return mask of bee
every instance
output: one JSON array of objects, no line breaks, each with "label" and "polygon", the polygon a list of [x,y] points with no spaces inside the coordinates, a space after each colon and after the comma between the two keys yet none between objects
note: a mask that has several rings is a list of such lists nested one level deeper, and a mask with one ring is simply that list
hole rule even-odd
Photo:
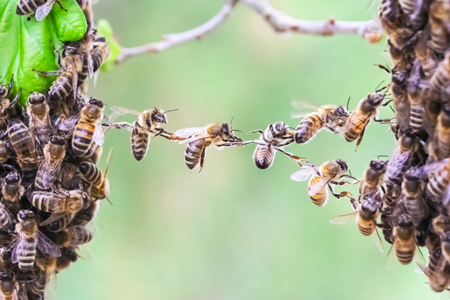
[{"label": "bee", "polygon": [[421,103],[421,99],[420,97],[421,93],[420,82],[420,60],[416,59],[407,84],[407,94],[410,106],[410,127],[413,132],[417,133],[423,131],[423,126],[425,115],[425,110]]},{"label": "bee", "polygon": [[429,79],[434,73],[438,65],[438,61],[434,58],[433,58],[431,54],[427,43],[429,38],[429,32],[425,30],[423,31],[419,31],[416,35],[417,37],[417,41],[414,47],[414,51],[415,55],[420,61],[421,67],[426,78]]},{"label": "bee", "polygon": [[[36,278],[33,280],[27,283],[27,289],[31,299],[45,299],[44,296],[46,286],[47,282],[47,277],[45,272],[40,270],[39,269],[36,273]],[[56,258],[53,258],[55,261],[56,263]]]},{"label": "bee", "polygon": [[78,170],[78,166],[72,163],[65,161],[63,161],[61,165],[59,176],[58,180],[62,188],[70,190],[70,186],[77,180],[78,176],[77,172]]},{"label": "bee", "polygon": [[444,104],[442,109],[438,116],[436,128],[435,127],[434,143],[435,143],[434,147],[436,151],[435,152],[440,159],[447,158],[450,154],[450,104]]},{"label": "bee", "polygon": [[19,222],[16,226],[16,231],[18,236],[15,242],[11,260],[14,264],[17,263],[19,268],[23,273],[34,268],[36,249],[38,249],[44,254],[56,257],[61,257],[61,250],[48,238],[44,234],[38,230],[35,214],[29,210],[20,210],[17,217]]},{"label": "bee", "polygon": [[58,3],[62,10],[65,10],[61,4],[58,0],[19,0],[16,9],[16,15],[29,15],[35,13],[36,21],[42,21],[50,12],[54,4]]},{"label": "bee", "polygon": [[57,261],[57,265],[56,268],[58,273],[65,269],[69,267],[72,262],[76,262],[78,258],[78,256],[74,250],[67,248],[63,248],[61,257],[58,257]]},{"label": "bee", "polygon": [[13,155],[13,153],[11,149],[11,144],[9,140],[5,141],[4,140],[0,140],[0,163],[6,163]]},{"label": "bee", "polygon": [[306,143],[314,137],[320,130],[324,128],[334,133],[343,133],[345,129],[344,126],[350,114],[344,106],[330,105],[326,105],[318,107],[304,102],[292,102],[292,105],[298,109],[302,109],[302,107],[311,108],[318,111],[307,114],[298,125],[295,132],[295,142],[299,144]]},{"label": "bee", "polygon": [[378,249],[383,253],[383,247],[382,242],[377,229],[377,219],[380,214],[380,207],[382,203],[377,202],[374,198],[370,197],[361,203],[355,201],[351,201],[355,209],[355,211],[349,214],[339,216],[332,219],[329,221],[333,224],[343,224],[347,222],[356,218],[356,223],[359,230],[364,236],[372,236],[375,243]]},{"label": "bee", "polygon": [[91,53],[93,64],[93,72],[95,72],[99,70],[103,62],[105,62],[109,56],[110,52],[110,50],[107,43],[105,38],[103,36],[96,32],[94,36],[93,43],[92,41],[93,47]]},{"label": "bee", "polygon": [[52,130],[50,121],[49,112],[50,110],[48,105],[45,100],[45,95],[35,92],[29,96],[27,106],[27,113],[30,117],[30,121],[29,123],[31,131],[38,139],[42,147],[47,143]]},{"label": "bee", "polygon": [[[81,157],[87,153],[94,142],[98,145],[102,145],[104,141],[104,133],[101,121],[103,118],[103,113],[104,105],[101,101],[91,97],[87,105],[82,108],[72,139],[72,151],[75,157]],[[65,124],[70,127],[69,123],[73,122],[77,118],[73,118]]]},{"label": "bee", "polygon": [[6,129],[7,126],[6,121],[7,117],[11,115],[10,113],[12,108],[14,107],[21,94],[21,90],[19,90],[19,92],[11,102],[7,97],[9,96],[9,95],[11,91],[13,83],[13,77],[12,75],[9,85],[0,85],[0,129]]},{"label": "bee", "polygon": [[384,203],[388,206],[395,206],[395,205],[400,197],[402,192],[401,185],[389,179],[385,179],[386,187],[386,194],[384,198]]},{"label": "bee", "polygon": [[393,242],[393,226],[391,221],[390,214],[391,208],[387,206],[380,214],[380,224],[377,224],[378,227],[381,227],[384,238],[388,243],[392,244]]},{"label": "bee", "polygon": [[57,220],[47,225],[47,230],[51,232],[59,232],[63,230],[68,227],[70,223],[73,219],[75,215],[73,214],[67,214]]},{"label": "bee", "polygon": [[[146,156],[148,147],[151,139],[157,136],[161,136],[168,139],[174,139],[173,134],[166,132],[164,129],[160,128],[162,124],[168,124],[166,113],[164,110],[157,108],[147,110],[140,112],[116,106],[110,107],[116,116],[119,115],[129,114],[138,115],[138,121],[136,121],[131,125],[127,123],[116,123],[111,125],[117,128],[126,128],[124,127],[132,128],[131,141],[132,152],[136,160],[140,161]],[[114,115],[109,118],[114,120]]]},{"label": "bee", "polygon": [[438,92],[436,93],[441,93],[441,92],[446,90],[446,89],[450,84],[450,51],[448,52],[447,52],[444,59],[439,65],[431,78],[430,78],[429,82],[434,91]]},{"label": "bee", "polygon": [[418,264],[420,268],[423,272],[429,279],[429,284],[431,288],[434,292],[442,292],[446,290],[449,283],[448,270],[447,263],[440,247],[436,247],[431,253],[429,259],[429,263],[426,267],[425,264]]},{"label": "bee", "polygon": [[[416,230],[412,222],[411,217],[407,214],[401,214],[398,218],[394,223],[393,234],[393,243],[391,248],[387,256],[385,261],[386,267],[390,267],[395,256],[400,263],[401,264],[406,265],[412,262],[415,256],[418,263],[424,264],[424,259],[422,254],[420,250],[416,244]],[[415,252],[417,247],[417,253]]]},{"label": "bee", "polygon": [[110,186],[109,181],[106,177],[111,159],[112,155],[112,149],[111,149],[108,156],[107,161],[107,166],[105,171],[103,174],[100,170],[95,164],[88,162],[84,162],[80,163],[79,168],[80,172],[82,175],[84,180],[90,185],[91,191],[91,196],[96,199],[101,199],[108,198],[110,191]]},{"label": "bee", "polygon": [[382,103],[385,97],[384,93],[375,92],[370,94],[359,102],[357,106],[350,114],[345,124],[345,131],[344,135],[347,142],[352,142],[357,140],[357,148],[359,145],[363,137],[365,129],[372,118],[377,122],[376,117],[378,112],[377,109]]},{"label": "bee", "polygon": [[412,168],[405,172],[404,179],[402,183],[403,199],[405,207],[410,216],[414,226],[418,226],[421,221],[426,218],[429,214],[429,209],[427,204],[423,198],[422,193],[424,189],[424,184],[420,177],[418,169]]},{"label": "bee", "polygon": [[418,147],[417,138],[411,130],[407,130],[399,139],[397,145],[392,156],[387,165],[386,172],[387,177],[392,181],[399,184],[402,181],[403,175],[406,170],[411,164],[411,160],[412,156],[416,151]]},{"label": "bee", "polygon": [[17,155],[18,162],[23,172],[28,172],[36,170],[39,166],[41,159],[38,155],[35,145],[33,136],[23,122],[17,119],[12,119],[8,125],[8,135],[11,142],[11,145]]},{"label": "bee", "polygon": [[426,194],[427,198],[434,202],[441,203],[447,205],[450,200],[450,188],[448,188],[450,180],[450,160],[448,158],[433,164],[429,164],[424,166],[420,168],[423,174],[429,174],[429,182],[426,188]]},{"label": "bee", "polygon": [[426,7],[426,3],[422,0],[421,1],[415,0],[405,0],[400,3],[403,11],[408,18],[407,23],[411,29],[415,31],[423,27],[427,23],[428,19],[427,13],[428,7]]},{"label": "bee", "polygon": [[[335,198],[347,197],[351,194],[348,192],[335,193],[330,185],[342,185],[348,183],[353,184],[357,182],[357,179],[349,175],[345,174],[348,170],[348,167],[346,162],[340,159],[333,161],[327,161],[317,168],[312,165],[305,167],[301,170],[296,172],[291,175],[291,179],[295,181],[306,181],[311,175],[308,185],[308,193],[313,203],[318,206],[321,207],[325,205],[328,199],[327,185]],[[356,182],[338,181],[344,177],[347,177],[356,180]]]},{"label": "bee", "polygon": [[360,197],[364,198],[365,196],[369,196],[373,194],[378,192],[384,181],[384,176],[386,169],[387,161],[379,160],[372,160],[369,165],[364,174],[363,181],[362,179],[359,191]]},{"label": "bee", "polygon": [[259,139],[254,142],[258,144],[257,145],[253,155],[254,162],[259,169],[266,169],[270,167],[273,163],[276,151],[280,151],[282,153],[295,160],[299,160],[303,158],[294,155],[285,151],[284,152],[284,147],[290,145],[293,141],[293,132],[289,131],[289,127],[286,123],[282,122],[277,122],[277,123],[269,125],[265,131],[259,130],[252,131],[249,133],[260,133],[261,135]]},{"label": "bee", "polygon": [[8,173],[2,180],[2,185],[1,189],[3,197],[3,201],[6,206],[12,213],[16,214],[19,209],[19,201],[25,192],[25,188],[22,184],[22,179],[17,170],[14,169]]},{"label": "bee", "polygon": [[379,15],[380,21],[384,29],[387,33],[392,44],[398,49],[402,49],[412,36],[414,31],[406,26],[405,21],[406,21],[406,17],[399,2],[394,0],[383,0],[379,8]]},{"label": "bee", "polygon": [[93,237],[93,232],[84,226],[72,226],[64,230],[55,235],[54,241],[58,246],[67,248],[71,249],[75,249],[79,246],[83,245],[90,242]]},{"label": "bee", "polygon": [[44,148],[44,159],[39,168],[36,176],[35,183],[35,188],[42,190],[47,190],[51,188],[55,182],[58,176],[61,166],[62,161],[64,158],[66,153],[65,148],[66,143],[64,137],[52,136]]},{"label": "bee", "polygon": [[219,148],[224,147],[238,146],[243,145],[243,140],[234,135],[231,125],[227,123],[213,123],[202,127],[194,127],[181,129],[174,133],[177,137],[186,138],[179,143],[182,144],[187,143],[185,154],[185,162],[189,169],[193,169],[198,165],[200,165],[200,172],[203,168],[206,148],[207,149],[211,144]]},{"label": "bee", "polygon": [[89,207],[83,209],[75,215],[75,217],[72,223],[74,226],[79,225],[83,225],[83,226],[90,222],[95,218],[100,207],[100,202],[98,201],[92,201],[89,203]]},{"label": "bee", "polygon": [[11,300],[18,299],[17,297],[17,293],[18,285],[16,280],[15,279],[15,274],[9,269],[2,269],[0,272],[0,287],[1,295],[4,300]]},{"label": "bee", "polygon": [[429,22],[431,26],[431,38],[428,44],[429,48],[439,55],[443,55],[446,51],[449,46],[450,38],[448,31],[448,26],[450,10],[450,3],[447,1],[440,0],[438,1],[433,1],[430,6],[429,18]]},{"label": "bee", "polygon": [[10,233],[14,232],[15,221],[14,218],[8,210],[3,203],[0,203],[0,230],[6,231],[6,232]]},{"label": "bee", "polygon": [[30,201],[32,205],[43,211],[53,213],[50,217],[40,224],[40,226],[45,226],[50,224],[66,215],[73,215],[82,209],[84,205],[84,203],[88,202],[89,197],[86,193],[75,190],[68,191],[60,189],[53,192],[36,191],[32,193]]}]

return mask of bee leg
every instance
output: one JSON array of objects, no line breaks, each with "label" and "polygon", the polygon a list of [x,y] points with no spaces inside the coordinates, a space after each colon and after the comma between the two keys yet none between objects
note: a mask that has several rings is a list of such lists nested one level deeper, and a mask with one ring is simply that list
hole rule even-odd
[{"label": "bee leg", "polygon": [[261,130],[260,129],[256,130],[248,132],[249,133],[258,133],[262,134],[265,133]]},{"label": "bee leg", "polygon": [[38,73],[42,76],[56,76],[60,74],[60,71],[49,71],[49,72],[37,70],[36,69],[32,69],[32,71],[34,71]]},{"label": "bee leg", "polygon": [[202,171],[204,162],[206,148],[205,146],[202,150],[200,161],[200,167],[199,174]]},{"label": "bee leg", "polygon": [[160,131],[154,136],[156,137],[160,135],[165,132],[165,130],[161,128],[157,128],[156,130]]},{"label": "bee leg", "polygon": [[361,133],[357,140],[356,145],[355,151],[356,153],[357,149],[359,146],[361,142],[364,135],[365,130],[367,126],[365,126],[361,132]]},{"label": "bee leg", "polygon": [[361,181],[353,176],[346,174],[345,174],[341,176],[344,177],[350,178],[355,180],[356,181],[352,183],[348,182],[347,183],[351,184],[355,184],[360,182]]},{"label": "bee leg", "polygon": [[60,2],[61,1],[56,0],[55,2],[59,5],[61,9],[67,12],[66,8],[65,10],[64,8]]},{"label": "bee leg", "polygon": [[13,85],[13,75],[12,73],[11,79],[9,85],[9,87],[8,92],[6,96],[9,96],[10,93]]},{"label": "bee leg", "polygon": [[274,147],[276,148],[275,149],[284,154],[292,159],[296,161],[303,160],[305,159],[305,157],[301,157],[294,155],[291,153],[285,151],[279,148]]},{"label": "bee leg", "polygon": [[327,184],[333,196],[337,198],[338,199],[342,198],[341,197],[341,194],[339,193],[335,193],[330,184]]},{"label": "bee leg", "polygon": [[333,133],[335,134],[339,134],[338,133],[335,129],[330,126],[326,125],[325,127]]},{"label": "bee leg", "polygon": [[[13,107],[17,102],[17,101],[21,95],[22,89],[23,88],[20,88],[17,94],[13,100],[12,102],[11,100],[10,107]],[[9,90],[8,94],[10,92]]]}]

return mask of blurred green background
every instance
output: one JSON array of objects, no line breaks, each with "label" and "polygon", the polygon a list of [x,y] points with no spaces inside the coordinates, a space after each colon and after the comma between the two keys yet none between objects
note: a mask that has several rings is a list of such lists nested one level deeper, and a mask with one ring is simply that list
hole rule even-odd
[{"label": "blurred green background", "polygon": [[[314,206],[307,195],[306,184],[292,181],[289,177],[299,166],[279,153],[271,169],[258,170],[252,160],[253,146],[208,151],[204,169],[200,174],[187,168],[184,162],[184,147],[157,137],[152,141],[146,158],[138,163],[131,154],[129,131],[109,130],[101,165],[105,167],[105,157],[111,146],[115,149],[108,176],[112,186],[110,199],[114,205],[103,202],[96,222],[99,232],[89,246],[95,256],[95,262],[79,261],[58,276],[56,299],[194,299],[198,300],[341,299],[441,299],[427,285],[425,275],[414,273],[415,264],[383,270],[383,261],[390,246],[385,242],[385,255],[379,252],[370,238],[361,236],[354,223],[339,226],[328,223],[332,217],[352,211],[348,201],[331,198],[324,208]],[[183,127],[202,126],[212,122],[228,122],[234,115],[234,127],[243,131],[242,137],[249,140],[258,136],[245,133],[281,120],[295,127],[299,120],[291,119],[291,100],[302,99],[318,104],[344,104],[351,95],[350,110],[383,80],[388,80],[388,75],[372,65],[383,62],[380,53],[385,49],[385,40],[374,46],[357,36],[337,36],[329,38],[294,35],[277,35],[257,14],[240,4],[222,26],[199,42],[191,42],[157,54],[134,57],[100,76],[96,87],[91,83],[89,94],[104,100],[109,106],[118,105],[138,110],[155,107],[180,110],[169,114],[166,129],[172,132]],[[96,20],[103,18],[110,20],[121,45],[130,47],[160,40],[164,34],[184,31],[202,24],[220,10],[223,1],[194,0],[190,1],[104,0],[94,6]],[[347,161],[354,176],[361,177],[370,160],[380,155],[391,155],[395,143],[387,125],[371,124],[358,151],[340,136],[322,132],[306,145],[293,145],[286,149],[317,164],[340,157]],[[324,19],[333,16],[341,20],[364,20],[372,18],[372,12],[366,12],[367,2],[362,0],[318,1],[271,0],[274,7],[295,17],[306,19]],[[383,118],[394,114],[386,107],[381,114]],[[357,187],[344,186],[344,190],[357,191]],[[122,119],[133,121],[131,116]]]}]

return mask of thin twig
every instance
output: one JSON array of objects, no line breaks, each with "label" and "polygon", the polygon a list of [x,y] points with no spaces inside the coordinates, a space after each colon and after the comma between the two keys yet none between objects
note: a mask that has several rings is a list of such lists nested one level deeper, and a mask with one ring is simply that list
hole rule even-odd
[{"label": "thin twig", "polygon": [[332,36],[336,34],[341,34],[360,35],[371,43],[376,43],[381,40],[383,33],[382,27],[372,20],[364,21],[338,21],[333,18],[323,21],[312,21],[296,19],[284,13],[273,8],[268,0],[238,0],[263,17],[273,28],[277,32],[291,32],[319,36]]},{"label": "thin twig", "polygon": [[123,48],[116,61],[121,62],[131,56],[147,53],[156,53],[190,40],[199,40],[208,33],[220,25],[230,14],[237,0],[227,0],[221,10],[211,19],[198,27],[192,29],[184,32],[165,35],[162,41],[152,43],[132,48]]}]

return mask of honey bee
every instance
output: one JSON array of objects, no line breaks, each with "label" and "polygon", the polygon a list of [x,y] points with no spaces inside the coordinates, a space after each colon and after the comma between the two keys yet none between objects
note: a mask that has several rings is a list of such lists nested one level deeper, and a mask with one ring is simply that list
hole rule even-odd
[{"label": "honey bee", "polygon": [[436,247],[431,253],[429,259],[429,263],[426,267],[425,264],[418,264],[420,268],[423,272],[429,279],[429,284],[431,288],[434,292],[442,292],[446,290],[449,282],[447,267],[447,263],[440,247]]},{"label": "honey bee", "polygon": [[62,10],[65,10],[61,4],[58,0],[19,0],[16,9],[16,15],[29,15],[35,13],[36,21],[41,21],[49,14],[53,6],[56,2],[60,6]]},{"label": "honey bee", "polygon": [[36,176],[35,183],[35,188],[42,190],[47,190],[51,188],[55,182],[58,176],[61,166],[62,161],[64,158],[66,153],[65,148],[66,143],[64,137],[52,136],[44,148],[44,159],[39,168]]},{"label": "honey bee", "polygon": [[15,221],[14,218],[8,210],[3,203],[0,203],[0,229],[9,233],[14,232]]},{"label": "honey bee", "polygon": [[445,91],[445,90],[450,84],[450,68],[447,66],[450,66],[450,51],[448,52],[447,52],[444,59],[439,65],[433,75],[430,79],[430,84],[434,91],[438,93]]},{"label": "honey bee", "polygon": [[0,140],[0,163],[5,163],[9,160],[8,159],[12,157],[13,153],[11,149],[11,144],[9,140],[5,141],[4,140]]},{"label": "honey bee", "polygon": [[226,123],[213,123],[202,127],[194,127],[181,129],[174,133],[177,137],[186,138],[179,143],[182,144],[187,143],[185,154],[185,162],[189,169],[193,169],[198,165],[200,165],[200,172],[203,167],[206,150],[211,144],[219,148],[224,147],[238,146],[243,145],[243,140],[235,136],[230,124]]},{"label": "honey bee", "polygon": [[426,188],[426,194],[427,198],[434,202],[441,203],[447,205],[450,200],[450,190],[449,186],[450,178],[450,160],[448,158],[433,164],[429,164],[424,166],[420,168],[422,172],[429,175],[429,182]]},{"label": "honey bee", "polygon": [[383,0],[379,8],[379,15],[380,21],[384,29],[387,33],[392,44],[398,49],[402,49],[412,36],[414,31],[407,27],[405,23],[406,19],[402,9],[400,5],[399,1],[389,0]]},{"label": "honey bee", "polygon": [[420,60],[416,59],[408,81],[407,86],[407,93],[410,106],[410,127],[413,132],[417,133],[423,131],[423,126],[425,115],[425,110],[421,103],[421,99],[420,97],[421,93],[420,82]]},{"label": "honey bee", "polygon": [[17,217],[18,217],[19,222],[16,226],[17,238],[14,244],[14,248],[11,259],[14,264],[17,263],[19,268],[23,273],[34,268],[36,249],[39,249],[43,254],[47,254],[51,256],[57,257],[61,256],[61,250],[48,238],[44,234],[38,230],[35,214],[29,210],[20,210]]},{"label": "honey bee", "polygon": [[[308,185],[308,193],[313,203],[318,206],[321,207],[325,205],[328,199],[327,185],[335,198],[349,197],[350,193],[348,192],[335,193],[330,185],[342,185],[347,183],[351,184],[358,183],[357,179],[349,175],[345,174],[348,170],[348,167],[345,161],[339,159],[334,161],[327,161],[317,168],[312,165],[304,167],[303,169],[292,174],[291,179],[295,181],[306,181],[311,175]],[[344,177],[347,177],[356,180],[356,182],[338,181]]]},{"label": "honey bee", "polygon": [[435,130],[434,141],[435,145],[434,146],[435,150],[434,153],[441,159],[448,157],[450,154],[450,104],[444,104],[442,109],[438,116],[437,123]]},{"label": "honey bee", "polygon": [[380,207],[382,203],[377,202],[374,198],[370,197],[361,203],[351,200],[353,205],[354,205],[355,211],[349,214],[339,216],[332,219],[329,221],[333,224],[344,224],[351,220],[356,219],[356,223],[359,230],[364,236],[372,236],[375,243],[378,249],[383,253],[383,247],[382,242],[377,229],[377,219],[380,214]]},{"label": "honey bee", "polygon": [[372,160],[369,165],[364,174],[363,179],[360,186],[359,193],[362,198],[366,197],[378,192],[384,181],[384,176],[386,169],[387,161],[379,160]]},{"label": "honey bee", "polygon": [[426,7],[426,2],[422,0],[418,1],[419,0],[405,0],[400,3],[403,11],[408,17],[406,23],[413,31],[415,31],[423,27],[427,23],[428,19],[427,13],[428,7]]},{"label": "honey bee", "polygon": [[358,147],[363,137],[365,129],[372,118],[376,121],[377,113],[378,113],[377,109],[382,103],[385,97],[384,93],[375,92],[370,94],[359,102],[357,106],[350,114],[345,124],[345,131],[344,135],[347,142],[352,142],[357,140],[356,147]]},{"label": "honey bee", "polygon": [[15,279],[15,274],[9,269],[2,269],[0,272],[0,287],[1,295],[4,300],[17,300],[18,298],[17,293],[18,285],[16,280]]},{"label": "honey bee", "polygon": [[60,272],[65,269],[69,267],[72,262],[76,262],[78,258],[78,256],[74,250],[67,248],[63,248],[61,257],[58,257],[57,262],[57,267],[56,265],[57,271],[58,272]]},{"label": "honey bee", "polygon": [[450,2],[442,0],[437,1],[433,1],[430,6],[429,18],[429,22],[431,26],[431,38],[428,43],[428,47],[436,53],[442,55],[446,52],[447,48],[449,47],[450,37],[448,33],[448,26],[450,10]]},{"label": "honey bee", "polygon": [[12,75],[9,85],[0,85],[0,129],[6,129],[6,119],[9,114],[10,116],[10,111],[15,105],[21,94],[21,90],[19,90],[19,92],[11,102],[7,97],[9,96],[9,95],[11,91],[13,83],[13,77]]},{"label": "honey bee", "polygon": [[105,38],[103,36],[96,32],[92,43],[93,44],[93,48],[91,52],[93,63],[93,72],[97,72],[100,68],[103,62],[105,62],[109,56],[110,52],[110,50],[107,43]]},{"label": "honey bee", "polygon": [[385,181],[386,185],[386,194],[384,198],[384,203],[388,206],[395,206],[402,193],[401,184],[394,182],[390,179],[386,179]]},{"label": "honey bee", "polygon": [[41,159],[37,154],[33,136],[23,122],[17,119],[10,120],[8,127],[8,135],[11,142],[11,145],[17,155],[18,162],[23,172],[28,172],[36,170],[39,166]]},{"label": "honey bee", "polygon": [[420,31],[416,34],[417,38],[417,41],[414,47],[414,51],[415,55],[420,61],[421,67],[426,78],[429,79],[434,73],[438,65],[438,61],[432,57],[427,43],[429,36],[429,32],[424,30],[425,31]]},{"label": "honey bee", "polygon": [[25,192],[25,188],[22,184],[22,179],[17,170],[14,169],[6,175],[2,180],[2,185],[1,189],[3,197],[3,201],[6,206],[12,213],[16,214],[19,209],[19,201]]},{"label": "honey bee", "polygon": [[84,226],[72,226],[64,230],[55,235],[54,241],[58,246],[67,248],[72,249],[77,249],[77,247],[88,243],[92,240],[93,236],[93,232]]},{"label": "honey bee", "polygon": [[[28,298],[35,299],[45,299],[44,295],[47,282],[47,277],[45,272],[40,270],[39,269],[36,273],[36,278],[33,280],[27,283],[27,290],[30,297]],[[51,257],[55,260],[56,263],[56,258]]]},{"label": "honey bee", "polygon": [[73,220],[74,216],[73,214],[67,214],[57,220],[47,225],[47,230],[51,232],[59,232],[67,228],[71,221]]},{"label": "honey bee", "polygon": [[75,190],[71,190],[67,191],[61,189],[54,192],[34,191],[29,202],[34,206],[43,211],[53,213],[50,217],[41,223],[40,226],[45,226],[50,224],[66,215],[73,215],[79,211],[83,208],[84,204],[88,202],[89,197],[86,193]]},{"label": "honey bee", "polygon": [[261,133],[259,140],[254,141],[257,145],[253,155],[254,162],[259,169],[265,169],[269,168],[272,164],[276,153],[275,151],[279,151],[282,153],[295,160],[301,160],[302,158],[294,155],[288,152],[284,151],[284,147],[290,145],[293,141],[293,136],[294,132],[289,131],[289,127],[286,123],[282,122],[277,122],[277,123],[269,125],[265,131],[259,130],[252,131],[249,133]]},{"label": "honey bee", "polygon": [[302,143],[306,143],[314,137],[320,130],[324,128],[334,133],[343,133],[345,130],[344,126],[350,114],[344,106],[330,105],[326,105],[318,107],[304,102],[292,102],[292,105],[298,109],[307,108],[313,109],[318,111],[307,114],[297,126],[295,134],[295,142],[299,144]]},{"label": "honey bee", "polygon": [[[157,136],[161,136],[167,139],[175,139],[172,134],[167,132],[162,128],[160,128],[162,124],[168,124],[166,113],[164,110],[158,108],[146,110],[141,112],[124,108],[122,107],[114,106],[110,108],[116,116],[119,115],[129,114],[138,115],[138,121],[136,121],[131,125],[127,123],[120,123],[110,124],[118,128],[126,128],[124,127],[132,128],[131,141],[132,152],[136,160],[140,161],[146,156],[148,147],[151,139]],[[110,117],[110,119],[114,119],[114,117]]]},{"label": "honey bee", "polygon": [[396,147],[392,156],[387,165],[386,172],[387,177],[392,181],[397,183],[401,183],[403,175],[406,170],[411,164],[411,160],[412,156],[416,151],[418,146],[417,142],[417,138],[413,132],[409,130],[404,133],[399,139]]},{"label": "honey bee", "polygon": [[424,259],[422,254],[420,250],[416,244],[416,230],[413,224],[411,217],[407,214],[401,214],[398,218],[394,223],[393,234],[393,243],[391,248],[386,258],[385,265],[386,267],[390,267],[395,257],[396,257],[400,264],[406,265],[412,262],[415,257],[419,264],[424,265]]},{"label": "honey bee", "polygon": [[414,225],[414,226],[418,226],[421,221],[426,218],[429,214],[429,210],[428,206],[422,196],[422,193],[424,189],[424,184],[420,177],[418,169],[412,168],[405,172],[404,179],[402,183],[403,199],[405,207],[409,214]]},{"label": "honey bee", "polygon": [[98,145],[102,145],[104,141],[104,133],[101,121],[103,118],[103,113],[104,105],[101,101],[91,97],[87,105],[83,107],[80,113],[79,119],[76,117],[66,121],[64,126],[69,128],[73,127],[73,122],[78,120],[72,139],[72,151],[75,157],[81,157],[87,153],[94,142]]},{"label": "honey bee", "polygon": [[79,225],[83,225],[83,226],[90,222],[95,218],[100,207],[100,205],[99,201],[91,201],[88,208],[83,209],[77,213],[72,223],[74,226]]},{"label": "honey bee", "polygon": [[110,186],[109,181],[106,177],[111,159],[112,155],[112,149],[111,149],[108,156],[107,161],[107,166],[105,171],[103,174],[100,170],[95,164],[88,162],[84,162],[80,163],[79,168],[80,172],[82,175],[84,180],[90,185],[91,191],[91,196],[96,199],[101,199],[108,198],[110,191]]},{"label": "honey bee", "polygon": [[391,221],[390,214],[391,209],[392,208],[388,207],[384,209],[383,210],[380,215],[380,224],[377,224],[378,227],[381,227],[384,238],[388,243],[392,244],[393,242],[393,226]]},{"label": "honey bee", "polygon": [[27,112],[30,117],[29,125],[32,132],[38,139],[42,147],[48,142],[51,131],[51,127],[49,113],[50,110],[48,105],[45,101],[45,95],[35,92],[30,95],[28,99],[27,108]]}]

